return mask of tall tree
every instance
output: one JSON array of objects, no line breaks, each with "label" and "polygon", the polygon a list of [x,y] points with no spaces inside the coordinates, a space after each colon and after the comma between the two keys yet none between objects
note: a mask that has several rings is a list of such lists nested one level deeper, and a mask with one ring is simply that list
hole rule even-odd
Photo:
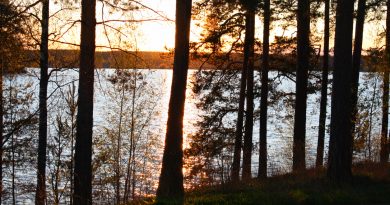
[{"label": "tall tree", "polygon": [[263,40],[263,49],[262,60],[261,83],[261,91],[260,114],[260,134],[259,138],[260,140],[259,163],[258,178],[267,178],[267,119],[268,97],[268,81],[269,59],[269,46],[270,24],[271,11],[270,8],[270,0],[264,0],[264,17]]},{"label": "tall tree", "polygon": [[309,37],[310,33],[310,0],[298,0],[297,21],[297,70],[296,89],[295,112],[294,130],[293,157],[293,171],[299,171],[305,169],[305,146],[306,124],[307,95],[308,74],[309,60],[309,55],[310,41]]},{"label": "tall tree", "polygon": [[234,147],[234,152],[232,165],[231,178],[234,183],[239,181],[240,166],[241,156],[242,145],[243,125],[245,101],[245,95],[247,80],[247,69],[243,66],[241,74],[239,100],[239,104],[237,117],[236,126],[235,140]]},{"label": "tall tree", "polygon": [[329,67],[329,28],[330,30],[329,24],[330,18],[329,20],[330,10],[330,0],[325,0],[324,24],[324,40],[323,61],[323,65],[322,76],[321,89],[320,112],[319,118],[318,141],[317,145],[316,166],[317,168],[323,166],[324,147],[326,115],[327,99],[327,94]]},{"label": "tall tree", "polygon": [[189,60],[189,40],[191,17],[192,0],[176,0],[176,23],[175,46],[173,73],[169,106],[168,115],[167,128],[165,142],[161,173],[159,181],[159,185],[157,191],[157,198],[160,200],[165,199],[176,199],[181,200],[184,194],[183,179],[182,166],[183,168],[183,152],[182,148],[183,140],[183,122],[185,99],[187,76]]},{"label": "tall tree", "polygon": [[0,204],[2,203],[3,187],[3,167],[2,169],[3,163],[3,126],[3,102],[3,76],[4,62],[4,58],[2,54],[1,59],[0,78]]},{"label": "tall tree", "polygon": [[253,121],[254,97],[253,93],[254,81],[254,46],[255,24],[255,13],[257,5],[256,0],[242,0],[243,7],[246,11],[245,18],[245,27],[244,52],[244,56],[243,69],[247,70],[246,80],[247,80],[246,106],[245,125],[245,130],[243,152],[243,162],[242,179],[247,180],[251,178],[251,173],[252,149]]},{"label": "tall tree", "polygon": [[37,205],[44,205],[46,200],[46,159],[47,137],[47,99],[48,73],[48,55],[49,15],[49,0],[43,0],[42,3],[41,35],[40,52],[40,68],[41,66],[40,75],[39,103],[39,131],[38,154],[38,160],[37,181],[36,196],[35,200]]},{"label": "tall tree", "polygon": [[95,45],[95,31],[96,25],[95,10],[96,0],[82,0],[81,4],[82,8],[81,13],[81,34],[80,57],[79,87],[78,110],[76,125],[77,123],[76,133],[75,156],[74,186],[73,201],[76,205],[80,204],[81,205],[92,204],[92,163],[92,139],[93,117],[93,101],[94,79],[94,67]]},{"label": "tall tree", "polygon": [[351,133],[352,125],[351,119],[352,113],[352,101],[351,97],[352,81],[352,43],[353,21],[353,11],[354,1],[352,0],[337,1],[336,16],[335,47],[334,50],[334,71],[331,108],[331,122],[330,139],[328,165],[327,175],[332,181],[339,182],[351,180],[352,174],[351,169],[352,161],[352,137]]},{"label": "tall tree", "polygon": [[381,142],[380,161],[383,162],[387,162],[389,159],[389,153],[390,145],[388,137],[387,139],[388,131],[388,121],[389,99],[389,81],[390,59],[390,1],[387,1],[386,5],[387,9],[386,16],[386,42],[385,55],[385,59],[387,63],[384,69],[385,69],[383,73],[383,85],[382,108],[382,117],[381,138]]},{"label": "tall tree", "polygon": [[366,7],[366,0],[359,0],[358,3],[358,7],[356,20],[355,31],[354,46],[352,64],[352,98],[351,96],[352,102],[352,112],[353,112],[351,117],[352,127],[351,133],[352,137],[355,135],[356,130],[355,125],[356,127],[356,122],[358,110],[357,104],[358,102],[358,94],[359,80],[359,76],[361,60],[361,55],[363,39],[364,23],[365,19]]}]

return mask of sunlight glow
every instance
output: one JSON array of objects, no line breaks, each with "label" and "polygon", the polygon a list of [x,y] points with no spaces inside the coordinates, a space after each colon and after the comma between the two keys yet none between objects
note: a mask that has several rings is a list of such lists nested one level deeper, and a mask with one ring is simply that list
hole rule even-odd
[{"label": "sunlight glow", "polygon": [[[169,0],[142,0],[141,3],[152,10],[145,9],[140,11],[118,12],[110,10],[108,6],[102,7],[102,3],[98,0],[96,10],[96,19],[98,23],[100,22],[114,20],[124,21],[133,20],[137,21],[146,19],[148,20],[135,23],[131,22],[126,23],[122,22],[109,22],[106,27],[99,23],[96,28],[96,40],[97,50],[109,50],[109,47],[119,47],[126,50],[157,51],[166,52],[174,48],[175,28],[174,19],[175,21],[175,1]],[[60,34],[54,39],[63,43],[51,43],[51,49],[74,49],[78,47],[67,44],[79,44],[80,32],[80,22],[73,23],[80,20],[80,5],[76,5],[77,9],[66,10],[63,5],[52,3],[51,8],[51,14],[58,13],[58,17],[50,19],[51,23],[50,30]],[[365,26],[365,31],[363,44],[363,48],[367,49],[374,46],[382,45],[383,43],[376,40],[379,34],[385,30],[384,20],[380,22],[367,22]],[[278,22],[272,22],[272,28],[270,38],[271,44],[277,36],[287,36],[291,37],[296,35],[296,28],[288,28],[285,30],[280,26]],[[190,41],[195,42],[200,38],[201,28],[195,26],[195,21],[192,21]],[[259,15],[256,19],[256,37],[261,41],[263,28],[261,17]],[[316,30],[318,36],[322,36],[323,28],[323,23],[321,19],[315,26],[313,24],[311,28]],[[333,48],[333,41],[331,38],[330,45]]]}]

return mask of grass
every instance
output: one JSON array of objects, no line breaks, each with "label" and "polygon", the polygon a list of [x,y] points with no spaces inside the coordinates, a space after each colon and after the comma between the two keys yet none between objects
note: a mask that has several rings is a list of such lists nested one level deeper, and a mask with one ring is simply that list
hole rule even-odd
[{"label": "grass", "polygon": [[[291,205],[303,205],[308,204],[312,205],[339,204],[360,204],[364,205],[385,204],[390,204],[390,164],[383,165],[374,163],[361,163],[354,165],[353,169],[354,177],[352,182],[343,184],[335,184],[328,181],[325,175],[325,170],[308,170],[300,174],[287,174],[273,177],[263,180],[254,179],[248,183],[235,185],[229,184],[211,187],[206,187],[187,192],[183,203],[187,205],[210,204],[230,204],[234,205],[245,204],[253,204],[276,205],[282,204]],[[158,204],[178,204],[171,201],[165,201]],[[155,201],[152,199],[147,202],[140,204],[155,204]]]}]

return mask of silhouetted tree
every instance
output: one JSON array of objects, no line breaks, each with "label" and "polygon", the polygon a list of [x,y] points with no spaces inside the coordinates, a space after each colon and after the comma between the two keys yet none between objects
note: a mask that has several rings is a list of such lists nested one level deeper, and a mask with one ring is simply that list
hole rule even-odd
[{"label": "silhouetted tree", "polygon": [[385,69],[383,73],[383,85],[382,108],[382,117],[381,138],[381,142],[380,161],[382,162],[386,162],[389,160],[390,142],[390,141],[387,136],[388,134],[388,121],[389,99],[389,81],[390,59],[390,1],[386,1],[386,5],[387,9],[386,14],[386,38],[385,59],[386,63],[387,63],[384,69]]},{"label": "silhouetted tree", "polygon": [[46,200],[46,160],[47,138],[47,89],[49,77],[48,74],[48,47],[49,25],[49,0],[43,0],[42,3],[41,35],[40,50],[40,69],[41,67],[40,76],[39,103],[39,128],[38,151],[38,161],[37,178],[36,199],[35,203],[38,205],[44,205]]},{"label": "silhouetted tree", "polygon": [[335,49],[334,50],[334,78],[332,92],[331,115],[331,123],[328,168],[327,174],[330,179],[337,182],[346,181],[350,180],[352,176],[351,170],[352,160],[352,137],[351,133],[352,125],[351,119],[352,111],[352,101],[351,97],[352,81],[352,42],[353,20],[353,9],[354,1],[352,0],[337,1],[336,16]]},{"label": "silhouetted tree", "polygon": [[158,200],[167,199],[172,199],[181,200],[184,194],[183,179],[182,166],[183,168],[183,152],[182,148],[183,140],[183,121],[185,98],[186,87],[189,58],[189,41],[192,0],[176,0],[176,24],[175,47],[173,72],[170,101],[169,104],[167,127],[162,164],[162,168],[157,191],[157,196]]},{"label": "silhouetted tree", "polygon": [[267,124],[268,94],[268,81],[269,59],[269,45],[270,25],[271,13],[270,4],[270,0],[264,0],[264,17],[263,40],[263,46],[261,78],[261,91],[260,114],[260,133],[259,138],[260,144],[259,159],[259,163],[258,178],[267,178]]},{"label": "silhouetted tree", "polygon": [[309,37],[310,33],[310,0],[298,0],[297,21],[297,66],[296,94],[295,109],[294,132],[293,157],[293,171],[300,171],[305,169],[305,146],[306,124],[307,93],[308,75],[310,51],[310,41]]},{"label": "silhouetted tree", "polygon": [[324,145],[326,122],[326,116],[327,110],[326,112],[327,102],[327,95],[329,67],[329,35],[330,29],[329,25],[330,21],[329,17],[330,13],[330,0],[325,0],[324,23],[324,40],[323,61],[322,76],[321,89],[320,112],[319,118],[318,141],[317,148],[316,163],[316,167],[320,167],[323,165],[324,149]]},{"label": "silhouetted tree", "polygon": [[82,0],[81,4],[82,8],[81,13],[81,30],[80,61],[79,84],[78,112],[76,121],[77,125],[76,132],[75,157],[74,186],[73,201],[76,205],[80,204],[81,205],[92,204],[92,164],[91,166],[92,158],[92,139],[93,117],[93,101],[94,79],[94,67],[95,45],[95,28],[96,26],[95,11],[96,0]]},{"label": "silhouetted tree", "polygon": [[257,6],[257,0],[241,0],[241,2],[245,11],[245,28],[244,51],[244,56],[243,69],[247,70],[246,81],[247,81],[246,98],[245,133],[244,137],[243,156],[243,161],[242,180],[249,180],[251,177],[251,170],[252,152],[253,146],[252,142],[253,134],[253,128],[254,96],[253,92],[254,86],[254,56],[255,34],[255,13]]},{"label": "silhouetted tree", "polygon": [[[241,74],[239,100],[238,115],[237,113],[236,130],[234,148],[234,152],[232,165],[232,169],[231,178],[233,182],[238,182],[239,180],[240,167],[241,159],[242,141],[243,129],[244,126],[243,121],[244,117],[245,97],[245,93],[247,85],[247,70],[245,66],[243,66]],[[245,40],[246,43],[249,40]]]},{"label": "silhouetted tree", "polygon": [[364,24],[366,11],[366,0],[359,0],[358,3],[358,7],[356,20],[355,31],[354,45],[352,67],[352,93],[352,113],[353,111],[351,118],[352,126],[351,135],[354,136],[356,131],[355,130],[356,123],[358,111],[357,105],[358,101],[359,74],[360,70],[361,59],[361,55],[363,39]]}]

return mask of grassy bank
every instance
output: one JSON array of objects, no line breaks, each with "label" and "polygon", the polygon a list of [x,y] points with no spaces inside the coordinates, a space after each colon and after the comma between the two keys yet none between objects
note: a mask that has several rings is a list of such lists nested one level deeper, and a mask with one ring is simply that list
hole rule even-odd
[{"label": "grassy bank", "polygon": [[[369,205],[378,204],[390,204],[390,168],[389,164],[383,165],[372,163],[363,163],[354,165],[353,171],[354,177],[352,182],[343,184],[336,184],[332,183],[327,180],[325,170],[309,170],[300,174],[289,174],[273,177],[263,180],[254,179],[248,183],[236,185],[227,184],[213,187],[207,187],[187,192],[185,197],[184,204],[230,204],[234,205],[241,204],[262,204],[266,205],[277,204],[341,204],[365,204]],[[155,200],[147,200],[143,202],[139,201],[135,204],[153,204]],[[162,204],[174,204],[173,201],[167,201]]]}]

